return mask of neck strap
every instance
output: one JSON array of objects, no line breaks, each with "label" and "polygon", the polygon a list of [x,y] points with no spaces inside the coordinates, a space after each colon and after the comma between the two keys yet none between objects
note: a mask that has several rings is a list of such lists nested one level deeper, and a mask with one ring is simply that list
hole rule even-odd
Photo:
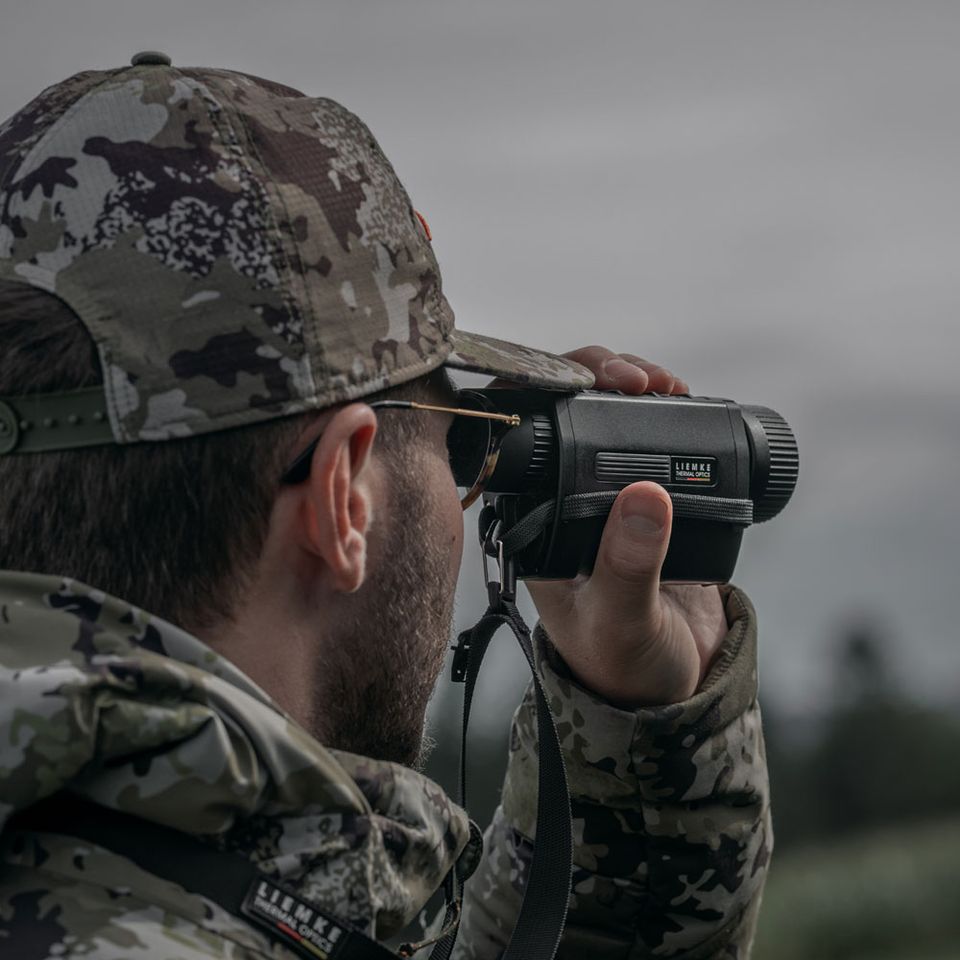
[{"label": "neck strap", "polygon": [[[572,837],[570,800],[564,763],[555,722],[538,673],[531,634],[515,604],[515,582],[512,559],[503,555],[502,544],[498,537],[499,524],[491,509],[484,509],[480,519],[485,572],[488,554],[497,558],[500,579],[487,581],[489,608],[475,626],[459,635],[453,658],[453,680],[464,683],[463,719],[460,762],[460,803],[466,805],[466,738],[474,688],[484,655],[493,636],[504,625],[513,631],[531,671],[536,695],[539,763],[536,832],[533,855],[518,919],[502,960],[553,960],[564,928],[572,880]],[[435,947],[430,960],[448,960],[456,937],[455,931]]]}]

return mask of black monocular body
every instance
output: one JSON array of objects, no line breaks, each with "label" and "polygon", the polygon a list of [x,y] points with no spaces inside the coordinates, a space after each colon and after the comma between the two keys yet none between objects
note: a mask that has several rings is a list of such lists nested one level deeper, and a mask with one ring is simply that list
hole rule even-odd
[{"label": "black monocular body", "polygon": [[526,520],[527,530],[515,555],[516,573],[521,578],[567,579],[592,570],[606,519],[618,491],[635,481],[654,480],[670,493],[674,509],[672,536],[662,575],[662,581],[703,583],[726,582],[732,577],[745,527],[775,517],[789,501],[797,481],[799,464],[797,443],[787,422],[775,411],[718,398],[650,395],[633,396],[593,391],[565,395],[546,391],[489,388],[472,392],[487,410],[521,416],[521,424],[505,433],[495,468],[485,487],[485,502],[495,510],[505,533]]}]

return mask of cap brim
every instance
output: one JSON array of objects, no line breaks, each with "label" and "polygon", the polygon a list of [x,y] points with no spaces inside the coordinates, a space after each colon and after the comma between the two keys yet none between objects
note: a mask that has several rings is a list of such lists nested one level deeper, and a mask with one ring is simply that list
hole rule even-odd
[{"label": "cap brim", "polygon": [[444,366],[467,371],[491,375],[529,386],[568,391],[577,391],[592,387],[595,378],[589,369],[578,363],[551,353],[486,336],[454,329],[449,337],[454,348],[444,361]]}]

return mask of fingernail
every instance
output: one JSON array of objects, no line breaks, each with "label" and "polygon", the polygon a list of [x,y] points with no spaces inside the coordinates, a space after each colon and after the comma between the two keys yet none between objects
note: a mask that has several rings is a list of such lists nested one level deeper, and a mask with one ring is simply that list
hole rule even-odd
[{"label": "fingernail", "polygon": [[634,365],[618,357],[613,357],[605,361],[602,366],[603,373],[612,380],[616,381],[638,370]]},{"label": "fingernail", "polygon": [[659,498],[651,497],[635,496],[627,499],[622,504],[621,515],[624,526],[632,536],[649,537],[660,535],[663,531],[667,518],[667,504]]}]

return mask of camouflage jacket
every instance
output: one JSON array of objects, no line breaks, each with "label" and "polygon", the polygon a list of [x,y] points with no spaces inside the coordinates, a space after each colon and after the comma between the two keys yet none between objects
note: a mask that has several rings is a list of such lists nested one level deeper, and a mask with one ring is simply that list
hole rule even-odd
[{"label": "camouflage jacket", "polygon": [[[392,936],[418,913],[458,858],[479,854],[467,817],[434,782],[406,768],[324,748],[285,716],[253,682],[194,637],[117,599],[70,580],[29,574],[0,573],[0,823],[58,790],[198,836],[222,849],[241,854],[309,899],[381,939]],[[571,912],[560,955],[567,958],[745,958],[748,954],[770,846],[767,782],[756,692],[754,614],[745,596],[731,589],[726,599],[730,633],[700,692],[681,705],[630,712],[614,709],[574,685],[538,633],[541,668],[559,720],[573,799],[575,867]],[[291,953],[221,907],[139,867],[136,860],[63,835],[6,826],[0,838],[0,955],[22,958],[83,956],[92,960],[183,960],[293,958]],[[532,847],[536,773],[535,725],[529,696],[515,715],[503,802],[486,836],[481,864],[469,882],[456,957],[463,960],[498,957],[512,928]],[[12,953],[11,935],[31,950]]]}]

